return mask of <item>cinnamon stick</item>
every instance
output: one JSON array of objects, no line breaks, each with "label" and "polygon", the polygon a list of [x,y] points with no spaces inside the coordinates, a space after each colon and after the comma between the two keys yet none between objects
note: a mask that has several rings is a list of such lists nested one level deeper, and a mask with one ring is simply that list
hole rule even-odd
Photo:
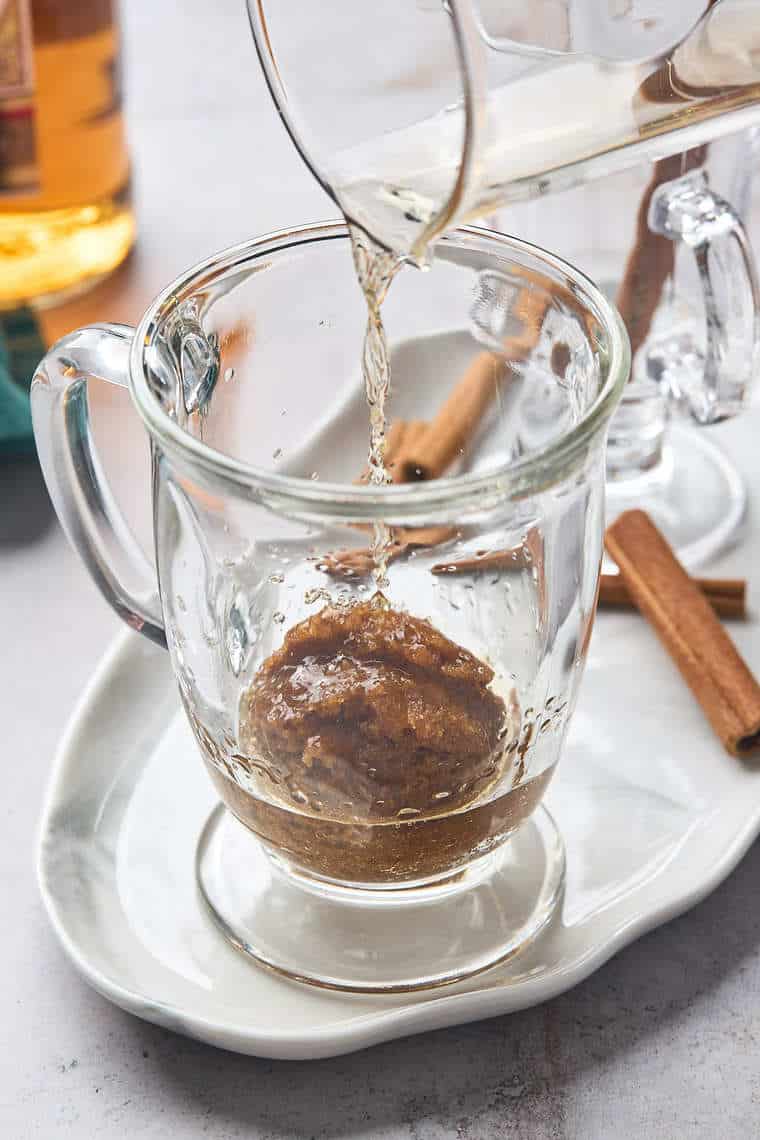
[{"label": "cinnamon stick", "polygon": [[505,339],[503,353],[482,352],[476,355],[422,436],[415,440],[405,440],[396,459],[395,481],[407,482],[439,478],[463,451],[475,432],[496,394],[501,380],[510,374],[512,364],[524,359],[536,344],[550,300],[549,294],[532,287],[525,287],[519,292],[514,305],[514,313],[523,325],[521,333]]},{"label": "cinnamon stick", "polygon": [[401,483],[407,481],[406,471],[405,469],[408,455],[413,453],[428,430],[428,423],[423,420],[407,421],[406,429],[400,446],[395,453],[390,464],[385,464],[388,468],[393,483]]},{"label": "cinnamon stick", "polygon": [[[746,618],[746,581],[742,579],[720,579],[696,578],[692,579],[718,615],[722,617]],[[635,603],[621,575],[617,574],[601,574],[600,581],[599,605],[611,607],[617,606],[629,608],[635,607]]]},{"label": "cinnamon stick", "polygon": [[[387,555],[387,561],[391,562],[412,549],[423,547],[433,547],[449,540],[456,535],[456,528],[449,526],[432,526],[423,528],[400,528],[394,533]],[[362,547],[327,553],[317,564],[317,568],[334,576],[349,578],[362,577],[369,573],[374,567],[374,558],[370,547]]]},{"label": "cinnamon stick", "polygon": [[538,603],[539,613],[545,615],[547,607],[546,578],[543,572],[544,552],[543,539],[538,529],[534,527],[528,531],[520,546],[502,550],[478,552],[472,557],[434,564],[431,568],[432,573],[440,576],[476,574],[491,572],[512,572],[534,567],[538,572]]},{"label": "cinnamon stick", "polygon": [[526,565],[525,550],[521,547],[513,549],[507,549],[488,552],[468,558],[447,562],[436,563],[431,568],[431,573],[438,575],[464,575],[498,571],[510,571],[523,569]]},{"label": "cinnamon stick", "polygon": [[678,561],[663,536],[643,511],[633,510],[621,515],[606,532],[605,544],[638,608],[651,623],[726,749],[734,755],[744,754],[760,745],[760,687],[707,600]]},{"label": "cinnamon stick", "polygon": [[486,351],[476,355],[424,434],[401,450],[397,463],[398,482],[409,482],[439,478],[463,450],[466,444],[475,431],[497,390],[500,378],[505,373],[505,361],[499,356]]}]

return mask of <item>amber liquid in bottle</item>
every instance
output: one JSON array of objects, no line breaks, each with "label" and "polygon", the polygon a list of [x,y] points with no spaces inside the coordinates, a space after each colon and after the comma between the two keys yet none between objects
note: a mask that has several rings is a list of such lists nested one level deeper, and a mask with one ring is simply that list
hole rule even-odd
[{"label": "amber liquid in bottle", "polygon": [[114,0],[6,0],[0,3],[0,309],[26,302],[47,302],[87,287],[114,269],[126,257],[134,238],[134,221],[129,198],[129,168],[119,84],[119,40]]}]

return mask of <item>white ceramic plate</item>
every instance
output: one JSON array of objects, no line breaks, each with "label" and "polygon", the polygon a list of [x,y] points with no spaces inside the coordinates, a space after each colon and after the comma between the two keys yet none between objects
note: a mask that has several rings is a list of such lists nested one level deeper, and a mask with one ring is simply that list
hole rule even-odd
[{"label": "white ceramic plate", "polygon": [[[236,953],[213,927],[197,895],[193,864],[196,839],[215,798],[179,708],[167,656],[133,633],[122,635],[100,666],[74,715],[58,752],[44,810],[39,845],[39,880],[48,915],[67,954],[89,983],[121,1007],[151,1021],[229,1049],[270,1057],[307,1058],[339,1054],[398,1036],[500,1014],[541,1002],[581,981],[627,943],[697,902],[729,873],[760,830],[760,772],[725,755],[645,622],[634,614],[603,614],[598,618],[580,702],[566,751],[547,799],[567,844],[568,880],[561,914],[538,942],[509,963],[460,985],[415,996],[363,997],[321,991],[273,976]],[[760,627],[755,620],[732,627],[749,661],[760,669]],[[756,565],[760,534],[742,545],[741,565]]]}]

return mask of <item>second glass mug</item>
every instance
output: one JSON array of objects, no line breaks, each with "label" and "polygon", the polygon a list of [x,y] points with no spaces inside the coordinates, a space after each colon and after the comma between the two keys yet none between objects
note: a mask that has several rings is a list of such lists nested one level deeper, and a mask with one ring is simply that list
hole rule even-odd
[{"label": "second glass mug", "polygon": [[760,297],[755,260],[746,230],[760,139],[756,128],[654,164],[646,164],[562,194],[514,206],[500,216],[501,226],[548,245],[589,274],[620,308],[628,327],[632,351],[632,376],[611,425],[607,457],[607,521],[631,506],[647,510],[687,566],[698,566],[731,539],[745,515],[746,489],[730,458],[713,442],[712,433],[696,430],[740,413],[747,404],[759,362],[760,336]]},{"label": "second glass mug", "polygon": [[[404,990],[449,982],[484,969],[526,945],[550,919],[562,894],[565,849],[541,800],[564,744],[594,618],[603,533],[604,451],[608,423],[629,373],[628,342],[618,315],[592,283],[566,263],[521,241],[471,228],[440,239],[431,270],[400,272],[384,305],[394,376],[389,408],[391,425],[431,423],[462,376],[486,376],[487,412],[445,476],[426,483],[374,486],[362,483],[369,416],[358,372],[365,305],[355,279],[345,225],[324,223],[267,236],[213,257],[163,290],[136,328],[102,325],[72,333],[52,348],[39,367],[32,390],[35,429],[43,470],[61,521],[107,599],[132,627],[168,648],[185,711],[223,807],[212,813],[198,845],[197,880],[214,919],[232,942],[272,969],[319,985],[367,991]],[[128,387],[152,445],[156,575],[130,536],[104,481],[88,427],[87,384],[92,376]],[[383,582],[372,572],[371,531],[382,523],[392,528],[395,543]]]}]

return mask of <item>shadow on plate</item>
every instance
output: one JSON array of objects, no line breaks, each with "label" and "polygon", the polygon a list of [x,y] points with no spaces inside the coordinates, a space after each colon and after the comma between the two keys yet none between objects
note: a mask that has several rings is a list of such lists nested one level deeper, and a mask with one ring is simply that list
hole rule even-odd
[{"label": "shadow on plate", "polygon": [[[221,1133],[226,1123],[242,1134],[307,1138],[373,1136],[404,1137],[455,1136],[460,1140],[482,1140],[483,1135],[556,1136],[575,1135],[570,1122],[579,1123],[590,1085],[576,1101],[572,1087],[589,1074],[598,1099],[603,1098],[607,1073],[618,1067],[608,1086],[618,1087],[625,1071],[646,1066],[649,1097],[657,1101],[667,1087],[675,1094],[700,1078],[698,1068],[711,1065],[711,1050],[690,1054],[690,1077],[682,1067],[672,1037],[679,1023],[693,1018],[683,1049],[700,1036],[700,1019],[715,1015],[715,990],[743,973],[760,946],[760,929],[755,902],[760,868],[760,845],[756,845],[722,886],[698,907],[634,943],[578,987],[546,1004],[506,1016],[386,1043],[349,1056],[306,1062],[271,1061],[230,1054],[130,1018],[126,1036],[154,1070],[158,1086],[187,1111],[191,1105]],[[731,1065],[732,1052],[745,1050],[736,1018],[729,1027],[724,1065]],[[660,1054],[670,1044],[668,1066]],[[721,1029],[716,1022],[712,1029],[714,1042]],[[747,979],[747,994],[756,987]]]}]

